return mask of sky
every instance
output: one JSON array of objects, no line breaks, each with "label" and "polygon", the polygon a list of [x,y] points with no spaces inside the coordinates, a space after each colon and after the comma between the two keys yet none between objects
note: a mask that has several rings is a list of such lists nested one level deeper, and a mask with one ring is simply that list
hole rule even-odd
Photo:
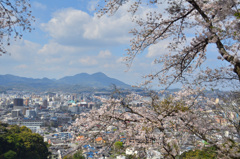
[{"label": "sky", "polygon": [[[131,15],[126,11],[127,7],[123,6],[117,13],[112,16],[105,15],[99,19],[95,12],[96,0],[31,0],[31,9],[36,20],[33,24],[34,29],[31,33],[25,32],[21,40],[13,40],[10,46],[6,47],[9,53],[0,57],[0,74],[11,74],[24,77],[39,78],[53,78],[58,79],[67,76],[71,76],[80,73],[90,73],[102,72],[110,77],[118,79],[130,85],[138,85],[144,80],[142,77],[147,74],[155,71],[159,67],[153,65],[153,61],[159,54],[159,49],[163,52],[168,42],[164,41],[159,45],[154,45],[149,48],[142,54],[136,58],[129,69],[123,61],[126,56],[126,50],[129,46],[129,42],[132,36],[129,32],[136,25],[131,20]],[[140,8],[139,16],[143,15],[146,8]]]}]

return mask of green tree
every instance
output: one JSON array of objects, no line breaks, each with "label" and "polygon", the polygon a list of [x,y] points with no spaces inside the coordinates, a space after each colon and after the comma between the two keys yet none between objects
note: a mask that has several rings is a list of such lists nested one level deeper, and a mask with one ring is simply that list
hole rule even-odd
[{"label": "green tree", "polygon": [[4,154],[4,159],[16,159],[17,157],[17,153],[11,150],[10,150]]},{"label": "green tree", "polygon": [[16,154],[16,158],[23,159],[33,159],[31,158],[38,159],[46,159],[50,153],[48,151],[47,145],[48,144],[43,141],[43,137],[38,134],[34,133],[31,132],[31,130],[24,126],[25,127],[20,127],[16,125],[8,125],[0,123],[0,131],[2,132],[0,135],[0,142],[1,140],[0,149],[0,154],[4,154],[4,158],[5,158],[5,154],[10,157],[13,156],[13,152],[17,153]]},{"label": "green tree", "polygon": [[111,152],[111,158],[116,158],[116,156],[125,154],[123,150],[124,147],[122,142],[121,141],[117,141],[113,144],[112,148],[113,148]]},{"label": "green tree", "polygon": [[63,159],[85,159],[85,157],[83,155],[81,150],[79,150],[75,153],[73,153],[75,154],[70,156],[70,155],[64,157]]},{"label": "green tree", "polygon": [[85,158],[82,153],[82,151],[78,150],[80,151],[78,151],[73,155],[73,159],[85,159]]},{"label": "green tree", "polygon": [[122,149],[123,147],[123,143],[121,141],[117,141],[114,143],[114,147],[115,151],[118,151]]}]

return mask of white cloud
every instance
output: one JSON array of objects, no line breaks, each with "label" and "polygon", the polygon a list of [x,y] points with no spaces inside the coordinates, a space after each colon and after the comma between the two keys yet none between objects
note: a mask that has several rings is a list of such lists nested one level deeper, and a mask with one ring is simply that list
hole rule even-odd
[{"label": "white cloud", "polygon": [[67,45],[72,43],[74,44],[78,43],[79,45],[83,41],[82,37],[84,32],[84,25],[86,25],[91,20],[90,16],[86,13],[82,11],[69,8],[69,9],[60,10],[60,11],[54,13],[52,18],[48,23],[42,24],[41,25],[44,31],[47,31],[53,39],[59,43],[63,44],[67,44]]},{"label": "white cloud", "polygon": [[116,60],[117,63],[121,63],[125,62],[125,58],[123,57],[121,57]]},{"label": "white cloud", "polygon": [[44,45],[38,52],[38,54],[52,55],[56,54],[55,55],[63,53],[71,53],[76,52],[81,50],[81,48],[68,46],[61,45],[58,43],[52,41],[49,43]]},{"label": "white cloud", "polygon": [[[18,41],[13,41],[10,46],[7,46],[6,48],[11,55],[11,59],[17,61],[27,61],[28,58],[34,58],[36,51],[42,46],[38,44],[27,40],[16,40]],[[6,58],[6,57],[7,56],[3,57]]]},{"label": "white cloud", "polygon": [[165,41],[162,41],[156,44],[152,45],[148,48],[148,52],[146,56],[147,57],[151,58],[159,56],[167,53],[168,51],[167,46],[168,48],[169,42],[168,40],[163,40]]},{"label": "white cloud", "polygon": [[95,11],[95,9],[96,9],[99,2],[99,0],[91,0],[88,2],[88,6],[87,7],[89,11]]},{"label": "white cloud", "polygon": [[106,68],[112,68],[115,67],[111,64],[104,64],[103,67]]},{"label": "white cloud", "polygon": [[133,25],[130,17],[128,14],[117,16],[104,16],[100,18],[98,18],[96,13],[89,24],[84,27],[85,31],[83,37],[90,40],[96,39],[100,40],[109,41],[114,41],[118,43],[128,43],[130,38],[129,32]]},{"label": "white cloud", "polygon": [[103,58],[107,58],[111,57],[112,54],[111,53],[109,50],[104,50],[106,51],[100,51],[98,55],[98,57]]},{"label": "white cloud", "polygon": [[41,9],[41,10],[45,10],[47,7],[47,6],[41,3],[34,1],[32,4],[34,8]]},{"label": "white cloud", "polygon": [[130,39],[130,34],[128,33],[133,26],[130,18],[129,13],[123,14],[117,14],[113,16],[108,16],[106,15],[100,18],[95,14],[92,16],[83,11],[70,8],[66,9],[60,10],[53,14],[53,18],[47,23],[40,24],[43,30],[49,33],[53,40],[63,45],[87,46],[91,45],[92,46],[102,46],[103,44],[107,45],[116,44],[128,43]]},{"label": "white cloud", "polygon": [[92,57],[88,56],[89,57],[81,58],[80,57],[79,62],[84,65],[91,66],[99,64],[98,63],[98,61]]}]

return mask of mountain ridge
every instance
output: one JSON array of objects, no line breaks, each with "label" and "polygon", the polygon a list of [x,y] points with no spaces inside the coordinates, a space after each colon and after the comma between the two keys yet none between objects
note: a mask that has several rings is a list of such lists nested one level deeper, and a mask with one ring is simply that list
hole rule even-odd
[{"label": "mountain ridge", "polygon": [[66,76],[59,79],[50,79],[46,77],[39,79],[41,78],[36,78],[22,77],[9,74],[4,75],[0,75],[0,86],[11,88],[22,88],[20,87],[29,88],[41,88],[45,89],[50,88],[61,88],[70,86],[72,87],[75,85],[79,87],[87,87],[102,88],[106,88],[111,86],[112,85],[116,85],[117,87],[124,88],[131,88],[131,86],[117,79],[108,77],[108,76],[101,72],[95,72],[97,73],[90,74],[86,73],[82,73],[76,74],[72,76]]}]

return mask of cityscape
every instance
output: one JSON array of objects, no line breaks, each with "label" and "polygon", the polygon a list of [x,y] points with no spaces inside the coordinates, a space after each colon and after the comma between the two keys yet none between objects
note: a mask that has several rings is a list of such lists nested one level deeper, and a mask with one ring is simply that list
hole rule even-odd
[{"label": "cityscape", "polygon": [[[33,133],[38,133],[44,137],[44,141],[52,145],[51,149],[56,150],[52,154],[57,156],[55,158],[65,153],[69,153],[77,149],[77,145],[71,141],[76,140],[75,135],[70,131],[67,130],[74,120],[75,116],[83,112],[87,112],[93,108],[97,108],[100,107],[100,101],[95,98],[93,94],[75,94],[53,93],[44,93],[40,94],[28,93],[24,94],[21,92],[15,92],[13,91],[6,94],[2,94],[1,99],[1,122],[7,123],[11,125],[15,124],[21,126],[25,126],[30,129],[31,129]],[[67,146],[70,149],[63,149]],[[57,152],[62,151],[60,154]]]},{"label": "cityscape", "polygon": [[[113,92],[113,90],[109,90],[105,92],[90,92],[77,93],[55,92],[41,92],[37,93],[28,91],[9,90],[1,94],[0,99],[0,119],[2,123],[7,123],[11,125],[25,126],[30,129],[33,133],[37,133],[41,135],[44,141],[50,145],[47,150],[52,154],[48,157],[58,159],[73,155],[81,149],[81,155],[86,158],[126,158],[126,156],[138,156],[142,153],[140,148],[139,150],[130,147],[124,148],[125,152],[119,149],[122,153],[116,153],[111,148],[109,149],[110,138],[114,138],[114,133],[119,127],[113,125],[107,125],[106,129],[102,129],[101,125],[97,124],[86,131],[84,124],[76,125],[84,114],[88,113],[94,110],[100,111],[104,103],[101,99],[110,99]],[[235,122],[239,122],[239,118],[238,114],[229,108],[227,116],[223,114],[215,114],[216,108],[210,110],[208,107],[201,107],[201,113],[209,114],[216,120],[215,123],[224,126],[232,126],[227,119],[230,119]],[[164,157],[158,149],[158,148],[153,145],[147,148],[146,158],[150,158],[159,159]],[[196,140],[194,136],[189,136],[187,141],[181,144],[181,151],[184,152],[193,149],[196,145],[192,144],[192,140]],[[227,130],[222,129],[222,132],[217,132],[210,134],[212,138],[216,137],[220,139],[222,133],[226,136],[233,138],[235,140],[239,140],[239,138]],[[130,106],[143,109],[148,106],[141,100],[133,100]],[[129,142],[126,133],[120,133],[115,141],[122,143]],[[132,90],[127,93],[122,93],[123,97],[134,92],[135,96],[141,95],[146,97],[147,93],[143,91],[136,91]],[[193,142],[200,146],[206,144],[200,138]],[[162,94],[162,99],[177,91],[178,90],[173,90],[166,94]],[[219,100],[214,94],[213,92],[209,91],[208,96],[213,98]],[[117,108],[115,111],[127,112],[127,108]],[[152,133],[160,136],[160,132],[156,130]],[[179,133],[174,129],[175,136]],[[150,95],[147,99],[147,101],[151,101]],[[224,92],[216,91],[220,94],[224,94]],[[171,134],[170,129],[168,133]],[[103,148],[106,151],[102,151]]]},{"label": "cityscape", "polygon": [[[16,81],[11,77],[6,80],[9,84],[4,83],[5,86],[13,84],[13,87],[3,89],[0,99],[0,121],[3,123],[7,123],[11,125],[25,126],[30,129],[34,133],[38,133],[43,137],[44,141],[50,145],[49,150],[51,154],[50,158],[54,158],[58,159],[70,154],[70,155],[79,150],[79,146],[78,142],[85,139],[85,136],[92,133],[75,131],[70,128],[80,114],[89,112],[93,109],[98,109],[101,107],[102,103],[99,97],[109,99],[113,91],[112,85],[117,84],[115,85],[125,86],[125,89],[121,89],[123,95],[133,91],[143,95],[144,91],[140,89],[128,89],[132,87],[117,80],[108,77],[102,73],[95,73],[105,77],[103,78],[105,85],[100,85],[95,82],[95,90],[85,83],[85,85],[88,89],[84,88],[83,92],[79,93],[81,89],[77,89],[78,93],[69,93],[61,91],[57,92],[49,92],[49,90],[45,88],[45,92],[38,91],[31,87],[20,88],[16,87],[16,83],[23,81],[18,78]],[[83,145],[83,148],[89,150],[95,150],[93,151],[88,151],[84,152],[86,158],[97,158],[96,153],[99,148],[103,146],[104,141],[101,137],[97,137],[95,142]],[[27,83],[31,86],[31,81]],[[89,79],[85,80],[89,82]],[[26,85],[26,81],[23,83]],[[70,91],[76,91],[75,89]]]},{"label": "cityscape", "polygon": [[[33,133],[37,133],[44,137],[44,142],[46,142],[50,145],[49,150],[52,154],[51,154],[50,158],[54,158],[58,159],[75,152],[79,147],[78,142],[85,139],[86,135],[89,135],[89,132],[82,132],[74,131],[70,128],[77,117],[82,113],[86,113],[93,109],[99,109],[103,103],[97,97],[109,98],[111,94],[111,90],[103,92],[83,93],[75,93],[53,92],[42,92],[38,93],[30,92],[18,91],[10,90],[6,92],[1,94],[0,102],[1,104],[0,111],[1,115],[0,117],[0,121],[12,125],[25,126],[30,129]],[[85,154],[86,158],[96,158],[96,154],[98,149],[103,146],[104,141],[101,137],[97,137],[95,141],[96,142],[83,145],[83,149],[94,150],[92,151],[86,151]],[[113,126],[109,132],[115,128]],[[139,103],[140,106],[143,103]]]}]

